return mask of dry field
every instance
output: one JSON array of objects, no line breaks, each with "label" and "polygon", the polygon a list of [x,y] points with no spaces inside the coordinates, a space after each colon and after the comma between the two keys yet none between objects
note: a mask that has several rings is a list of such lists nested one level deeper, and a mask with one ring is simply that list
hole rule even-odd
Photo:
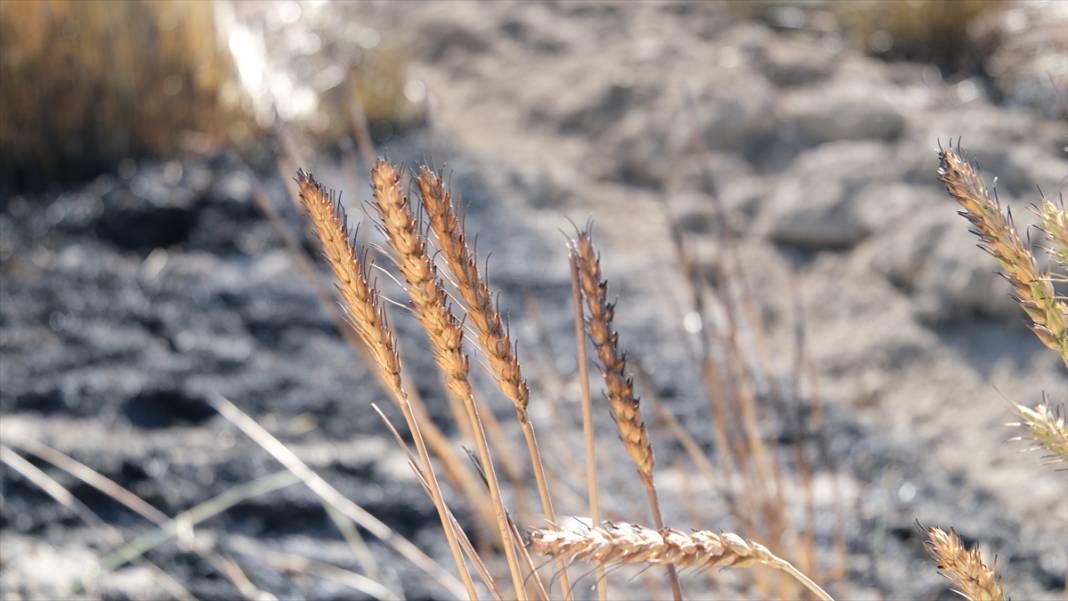
[{"label": "dry field", "polygon": [[[127,91],[92,126],[121,132],[119,146],[84,125],[93,103],[59,102],[64,86],[0,92],[6,139],[0,170],[0,598],[920,599],[1063,599],[1068,593],[1068,303],[1068,217],[1061,194],[1068,178],[1068,6],[1056,3],[873,4],[872,12],[771,3],[223,3],[183,13],[184,2],[131,4],[94,22],[72,17],[79,4],[55,1],[59,21],[20,34],[30,47],[78,22],[103,41],[114,21],[161,20],[175,41],[193,30],[211,69],[231,70],[239,81],[197,80],[195,61],[173,67],[204,86],[182,113],[142,109],[127,92],[150,89],[179,52],[161,46],[141,64],[92,80],[101,99],[115,86]],[[52,155],[24,126],[36,103],[66,108],[47,135],[81,140]],[[31,78],[33,60],[97,67],[75,51],[39,52],[3,62],[5,77]],[[51,175],[78,158],[75,147],[97,147],[104,172],[88,182]],[[246,95],[204,118],[192,104],[240,82]],[[124,57],[153,36],[150,27],[114,44]],[[15,12],[0,6],[0,31]],[[208,36],[195,19],[219,26]]]}]

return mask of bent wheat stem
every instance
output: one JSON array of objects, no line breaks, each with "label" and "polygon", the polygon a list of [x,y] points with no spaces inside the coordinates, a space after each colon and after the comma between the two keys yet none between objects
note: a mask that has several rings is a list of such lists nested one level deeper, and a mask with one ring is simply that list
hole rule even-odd
[{"label": "bent wheat stem", "polygon": [[733,533],[720,533],[704,530],[687,533],[668,528],[656,530],[633,524],[605,522],[601,527],[589,527],[575,521],[576,525],[535,530],[529,533],[529,547],[536,553],[573,560],[598,561],[610,564],[648,564],[675,565],[685,568],[703,569],[716,568],[743,568],[760,565],[789,574],[822,601],[834,601],[824,590],[786,561],[778,557],[761,544],[743,538]]}]

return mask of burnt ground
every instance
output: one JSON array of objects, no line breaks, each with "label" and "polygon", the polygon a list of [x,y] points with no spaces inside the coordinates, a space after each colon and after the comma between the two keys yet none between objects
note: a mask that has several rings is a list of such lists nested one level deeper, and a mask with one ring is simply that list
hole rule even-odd
[{"label": "burnt ground", "polygon": [[[567,267],[560,229],[594,218],[624,344],[652,370],[658,393],[711,454],[707,409],[687,359],[682,323],[686,300],[661,203],[666,198],[710,277],[720,249],[710,194],[720,194],[770,331],[773,363],[789,375],[793,298],[800,297],[828,424],[828,442],[845,498],[849,572],[828,588],[839,598],[952,598],[924,556],[915,520],[954,528],[993,557],[1014,599],[1056,599],[1063,594],[1068,556],[1068,479],[1010,443],[1008,399],[1027,403],[1068,394],[1062,366],[1036,342],[935,179],[934,141],[960,135],[1024,223],[1034,184],[1056,192],[1066,175],[1066,124],[1037,103],[1002,92],[996,79],[941,80],[922,65],[881,63],[842,46],[833,36],[791,32],[717,13],[653,5],[441,5],[367,5],[358,18],[396,36],[430,95],[429,125],[382,142],[386,155],[409,166],[424,156],[447,169],[483,255],[491,252],[491,278],[520,340],[535,398],[552,395],[572,421],[577,418]],[[170,516],[280,467],[210,408],[210,394],[224,394],[278,436],[339,490],[448,565],[434,513],[369,404],[388,405],[251,199],[252,181],[260,182],[293,229],[301,221],[274,172],[255,173],[221,156],[173,163],[139,162],[66,190],[4,199],[0,218],[0,407],[3,444],[42,441],[95,468]],[[245,502],[197,527],[197,540],[235,559],[256,586],[281,598],[349,599],[360,594],[327,580],[283,571],[270,552],[295,553],[356,570],[354,556],[314,497],[298,484]],[[88,527],[5,464],[0,469],[0,590],[5,598],[56,598],[114,548],[98,528]],[[693,503],[681,453],[655,422],[653,433],[667,515],[679,527],[720,527],[725,514],[712,495]],[[186,545],[171,542],[147,555],[200,598],[235,598],[239,591]],[[407,366],[438,422],[450,429],[441,390],[415,323],[394,310]],[[102,519],[130,538],[149,530],[148,523],[80,482],[34,459]],[[368,536],[388,588],[412,598],[441,596],[442,590]],[[93,596],[145,599],[162,595],[148,568],[134,565],[102,579]],[[309,166],[330,186],[344,187],[354,219],[367,190],[350,179],[353,167],[325,154]],[[533,408],[551,463],[562,469],[571,444],[541,405]],[[325,35],[338,26],[335,15],[309,9],[302,22]],[[692,575],[685,584],[690,597],[741,595],[708,592],[707,581]],[[625,514],[633,512],[625,490],[608,483],[608,498]],[[834,522],[824,508],[814,529],[825,548]],[[497,415],[511,432],[511,410],[483,386]],[[690,142],[696,129],[711,150],[695,154]],[[598,426],[610,448],[611,426],[604,415]],[[770,441],[784,435],[773,419],[765,432]],[[703,161],[715,177],[715,191],[700,174]]]}]

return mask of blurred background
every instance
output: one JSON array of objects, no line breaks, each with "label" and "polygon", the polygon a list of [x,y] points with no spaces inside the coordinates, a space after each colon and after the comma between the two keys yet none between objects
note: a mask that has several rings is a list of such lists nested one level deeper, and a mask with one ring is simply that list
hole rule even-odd
[{"label": "blurred background", "polygon": [[[1064,367],[1029,332],[1018,307],[937,181],[937,143],[960,139],[1024,230],[1034,223],[1029,204],[1063,193],[1068,175],[1068,2],[999,0],[814,2],[388,2],[8,0],[0,4],[0,418],[0,594],[4,599],[181,597],[438,598],[443,590],[363,530],[341,528],[318,500],[211,407],[210,398],[222,393],[280,439],[344,494],[439,560],[448,561],[436,515],[370,403],[388,404],[339,329],[330,280],[291,191],[299,166],[343,193],[353,221],[363,221],[369,159],[377,153],[410,168],[422,160],[445,170],[510,320],[532,388],[532,412],[548,455],[564,465],[580,413],[564,230],[593,219],[624,345],[648,372],[644,395],[657,396],[715,463],[709,412],[691,357],[698,337],[725,319],[714,299],[736,293],[754,308],[745,344],[771,375],[756,387],[796,388],[804,411],[821,413],[823,477],[814,479],[814,565],[840,599],[952,598],[923,551],[915,521],[956,529],[996,562],[1014,599],[1063,599],[1068,552],[1068,479],[1015,442],[1010,404],[1068,400]],[[694,490],[683,450],[649,412],[667,521],[676,527],[730,528],[709,488]],[[393,312],[407,369],[434,416],[449,432],[447,407],[418,324],[398,308]],[[79,465],[112,480],[158,511],[140,515],[77,475]],[[691,582],[692,598],[752,596],[743,577],[723,575],[722,589]],[[789,443],[789,417],[766,405],[768,443]],[[211,500],[211,507],[155,540],[156,524]],[[508,436],[519,440],[507,401],[486,394]],[[620,458],[607,416],[599,415],[607,462]],[[706,314],[693,310],[693,282],[714,298]],[[626,487],[608,484],[607,499],[627,515]],[[126,562],[119,550],[133,540],[148,561]]]}]

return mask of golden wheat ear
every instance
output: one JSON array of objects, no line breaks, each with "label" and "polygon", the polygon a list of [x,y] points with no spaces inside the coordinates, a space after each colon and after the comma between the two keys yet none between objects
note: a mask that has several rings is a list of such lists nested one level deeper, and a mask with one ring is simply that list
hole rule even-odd
[{"label": "golden wheat ear", "polygon": [[429,252],[427,242],[407,196],[402,192],[397,169],[387,161],[379,160],[371,171],[374,205],[380,220],[379,225],[385,237],[397,267],[405,281],[413,312],[426,334],[432,348],[437,366],[445,377],[448,394],[462,403],[473,438],[489,492],[496,524],[516,595],[522,600],[526,598],[522,573],[519,566],[513,533],[509,524],[492,457],[469,377],[469,360],[463,348],[463,328],[454,314]]},{"label": "golden wheat ear", "polygon": [[[533,425],[528,417],[529,390],[518,359],[516,346],[493,298],[488,284],[479,272],[476,254],[469,247],[451,195],[439,175],[424,165],[419,170],[416,180],[425,212],[460,296],[466,306],[466,316],[473,327],[481,349],[488,362],[488,370],[502,393],[512,402],[525,440],[543,512],[549,522],[555,522],[556,518],[549,487]],[[565,598],[571,598],[572,594],[564,562],[559,562],[561,588]]]},{"label": "golden wheat ear", "polygon": [[1000,579],[993,568],[984,563],[978,548],[967,549],[957,534],[952,530],[947,532],[938,528],[928,528],[925,545],[930,556],[937,562],[940,573],[956,587],[955,591],[971,601],[1003,601],[1005,596],[1000,583]]},{"label": "golden wheat ear", "polygon": [[350,324],[370,351],[382,380],[395,403],[401,411],[415,443],[433,500],[459,573],[469,598],[476,599],[477,595],[465,562],[421,432],[420,424],[404,389],[399,355],[394,336],[389,327],[378,290],[367,278],[367,255],[359,250],[349,232],[343,208],[332,192],[327,191],[307,172],[299,170],[296,178],[300,191],[300,198],[312,221],[322,245],[324,254],[333,272]]},{"label": "golden wheat ear", "polygon": [[[947,191],[960,205],[961,213],[973,226],[972,232],[979,238],[981,247],[997,260],[1002,274],[1012,287],[1014,297],[1029,318],[1031,328],[1042,343],[1059,354],[1068,368],[1068,304],[1057,297],[1049,275],[1038,270],[1035,258],[1021,240],[1014,226],[1010,211],[1003,212],[995,194],[991,195],[973,165],[962,157],[958,148],[939,149],[940,166],[938,174]],[[1059,223],[1054,222],[1054,231],[1058,231]]]},{"label": "golden wheat ear", "polygon": [[701,570],[715,568],[743,568],[760,565],[784,572],[796,579],[818,598],[825,601],[831,601],[831,597],[810,579],[784,560],[774,555],[765,546],[731,533],[718,533],[706,530],[685,533],[669,528],[653,529],[634,524],[606,522],[599,527],[588,526],[577,520],[569,520],[573,525],[534,530],[529,533],[529,547],[534,552],[554,557],[619,565],[626,564],[643,564],[674,565]]}]

